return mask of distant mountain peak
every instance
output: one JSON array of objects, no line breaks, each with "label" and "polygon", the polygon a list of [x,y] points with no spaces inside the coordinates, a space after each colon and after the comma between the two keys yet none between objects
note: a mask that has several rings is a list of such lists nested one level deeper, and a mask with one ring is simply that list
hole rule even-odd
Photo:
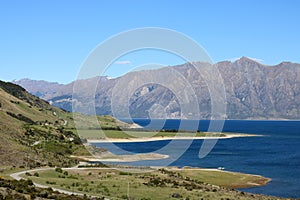
[{"label": "distant mountain peak", "polygon": [[254,58],[250,58],[245,56],[242,56],[241,58],[235,61],[236,62],[251,62],[260,63],[261,61],[261,59]]},{"label": "distant mountain peak", "polygon": [[263,62],[263,60],[258,58],[255,58],[243,56],[242,57],[238,57],[229,59],[224,61],[218,62],[221,63],[227,62],[236,63],[236,62],[243,63],[247,63],[245,62],[252,63],[257,63],[262,64]]}]

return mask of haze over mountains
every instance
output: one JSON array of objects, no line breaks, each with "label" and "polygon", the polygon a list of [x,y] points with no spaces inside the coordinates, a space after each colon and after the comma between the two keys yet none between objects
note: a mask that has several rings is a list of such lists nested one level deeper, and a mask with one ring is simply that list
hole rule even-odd
[{"label": "haze over mountains", "polygon": [[[124,106],[119,103],[127,101],[113,101],[118,92],[123,90],[120,84],[127,83],[123,92],[129,92],[125,98],[129,98],[129,112],[132,118],[190,118],[189,114],[183,112],[182,109],[193,109],[188,105],[196,102],[188,102],[186,108],[181,106],[183,97],[189,98],[188,88],[182,89],[175,89],[183,87],[181,83],[185,81],[190,85],[197,98],[197,104],[199,107],[200,119],[210,119],[211,115],[211,106],[212,100],[210,94],[211,90],[206,81],[207,72],[212,66],[208,63],[194,62],[177,66],[165,67],[160,69],[132,72],[115,79],[110,79],[106,77],[97,77],[84,80],[79,80],[65,85],[61,84],[25,79],[13,82],[19,84],[31,93],[48,101],[55,106],[71,111],[72,105],[73,85],[80,86],[77,91],[82,94],[76,97],[76,105],[83,108],[87,106],[93,105],[92,100],[95,100],[95,110],[98,115],[114,115],[113,107],[119,108],[120,112],[119,117],[125,116],[126,109],[122,110]],[[225,61],[217,63],[213,66],[217,67],[223,80],[226,97],[226,112],[224,117],[228,119],[300,119],[300,64],[284,62],[274,66],[267,66],[245,57],[243,57],[234,62]],[[151,83],[139,85],[144,80],[151,80],[151,76],[155,79],[155,83]],[[90,109],[80,109],[85,113],[91,113]],[[94,96],[92,88],[97,84],[96,93]],[[168,81],[167,87],[162,86],[161,82],[165,82]],[[214,77],[217,85],[218,77]]]}]

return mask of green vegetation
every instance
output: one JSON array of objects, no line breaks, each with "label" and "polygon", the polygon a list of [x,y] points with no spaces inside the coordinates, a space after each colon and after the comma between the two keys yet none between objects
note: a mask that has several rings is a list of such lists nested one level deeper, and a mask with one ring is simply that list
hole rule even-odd
[{"label": "green vegetation", "polygon": [[228,188],[246,188],[252,185],[253,186],[262,185],[260,184],[265,184],[268,180],[259,176],[255,176],[246,174],[230,172],[218,171],[205,170],[193,169],[185,169],[177,171],[183,176],[190,177],[193,177],[194,180],[203,181],[210,184],[215,185],[222,186]]},{"label": "green vegetation", "polygon": [[[228,199],[258,199],[274,199],[270,197],[264,197],[260,195],[253,195],[237,191],[232,189],[241,185],[251,185],[249,181],[259,184],[263,181],[267,181],[265,178],[243,174],[226,172],[210,171],[207,175],[206,171],[194,169],[161,169],[157,171],[148,171],[148,169],[138,168],[128,168],[123,171],[108,168],[106,169],[60,169],[43,171],[39,172],[39,177],[30,177],[33,181],[44,185],[48,185],[55,188],[83,193],[95,196],[103,196],[112,199],[175,199],[181,197],[180,199]],[[223,186],[216,186],[205,183],[210,181],[215,182],[222,182]],[[61,176],[67,172],[67,175]],[[233,184],[237,186],[232,188]],[[129,198],[127,195],[129,190]],[[159,196],[157,192],[159,189]]]},{"label": "green vegetation", "polygon": [[108,129],[118,130],[117,121],[113,117],[107,116],[96,117],[97,121],[90,120],[93,116],[86,116],[78,113],[74,114],[52,106],[45,101],[28,93],[21,87],[11,83],[7,83],[0,81],[0,134],[0,165],[4,166],[31,167],[29,168],[44,166],[60,166],[65,167],[72,166],[78,163],[76,159],[69,157],[72,155],[79,155],[83,156],[89,154],[82,144],[81,140],[75,130],[74,115],[82,126],[78,128],[95,129],[100,125]]},{"label": "green vegetation", "polygon": [[223,137],[226,135],[222,134],[214,135],[210,133],[202,132],[193,133],[189,132],[171,132],[161,131],[157,132],[133,130],[129,131],[113,130],[79,130],[79,134],[83,137],[87,139],[100,139],[111,138],[115,139],[119,138],[123,139],[132,138],[155,137],[176,137],[174,136],[183,137],[203,137],[207,136],[212,137],[216,136]]},{"label": "green vegetation", "polygon": [[[86,196],[78,196],[62,194],[54,191],[50,188],[43,188],[45,189],[35,187],[32,181],[30,180],[22,180],[18,181],[14,180],[5,180],[0,178],[0,199],[6,199],[10,200],[16,199],[20,200],[35,199],[51,199],[68,200],[72,199],[73,200],[83,200],[92,199]],[[95,199],[103,199],[105,198],[92,198]]]},{"label": "green vegetation", "polygon": [[101,130],[99,129],[106,130],[120,130],[120,127],[125,128],[127,128],[131,125],[117,120],[114,118],[110,116],[96,116],[98,117],[92,116],[84,115],[77,113],[72,113],[74,116],[69,127],[70,127],[74,128],[75,126],[73,121],[76,119],[76,128],[82,130]]},{"label": "green vegetation", "polygon": [[23,114],[14,115],[16,114],[9,112],[5,112],[12,117],[13,117],[17,119],[25,122],[30,124],[34,124],[34,121],[27,117],[22,115]]},{"label": "green vegetation", "polygon": [[81,156],[86,156],[90,155],[83,145],[81,140],[75,130],[74,115],[81,125],[79,128],[92,129],[96,129],[100,125],[108,129],[118,130],[117,121],[113,117],[107,116],[96,117],[97,121],[90,120],[93,116],[87,116],[77,113],[75,114],[67,112],[52,106],[45,101],[28,93],[21,87],[11,83],[7,83],[0,81],[0,145],[0,166],[6,166],[23,169],[24,168],[31,168],[45,166],[54,166],[69,167],[77,164],[78,160],[70,155]]},{"label": "green vegetation", "polygon": [[21,144],[30,146],[31,150],[35,152],[37,158],[30,158],[29,167],[36,167],[48,165],[49,166],[59,166],[66,167],[74,165],[78,162],[70,157],[72,155],[89,155],[89,154],[81,143],[81,141],[79,137],[71,131],[67,131],[61,126],[47,125],[49,126],[31,125],[24,125],[25,134],[18,139]]}]

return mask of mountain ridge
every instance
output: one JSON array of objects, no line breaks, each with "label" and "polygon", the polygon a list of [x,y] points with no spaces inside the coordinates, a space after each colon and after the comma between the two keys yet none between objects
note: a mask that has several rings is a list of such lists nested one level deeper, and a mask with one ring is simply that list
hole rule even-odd
[{"label": "mountain ridge", "polygon": [[[300,102],[300,64],[289,62],[282,62],[276,65],[264,65],[259,62],[246,57],[243,57],[233,62],[229,61],[222,61],[212,65],[218,69],[223,79],[226,96],[226,119],[300,119],[300,105],[296,102]],[[147,78],[152,72],[146,70],[129,73],[114,79],[109,79],[106,77],[96,77],[89,79],[75,81],[65,85],[60,84],[59,88],[44,89],[30,88],[30,84],[37,85],[36,81],[15,81],[14,83],[19,84],[27,89],[32,93],[40,93],[42,98],[50,102],[54,105],[70,111],[72,110],[72,96],[74,83],[79,82],[83,85],[81,89],[88,95],[93,95],[88,90],[96,83],[98,84],[95,101],[97,115],[112,115],[111,104],[111,99],[114,88],[120,80],[128,78],[128,83],[133,84],[142,77]],[[164,88],[156,84],[141,86],[131,95],[130,110],[131,116],[137,118],[149,118],[149,111],[151,111],[152,118],[180,118],[184,117],[175,96],[168,88]],[[206,67],[212,67],[209,63],[193,62],[180,65],[161,68],[154,71],[162,77],[167,77],[171,70],[175,70],[183,76],[192,86],[199,100],[200,114],[201,119],[211,119],[211,101],[206,83],[201,74]],[[163,108],[164,114],[159,113]],[[85,102],[83,97],[80,101]]]}]

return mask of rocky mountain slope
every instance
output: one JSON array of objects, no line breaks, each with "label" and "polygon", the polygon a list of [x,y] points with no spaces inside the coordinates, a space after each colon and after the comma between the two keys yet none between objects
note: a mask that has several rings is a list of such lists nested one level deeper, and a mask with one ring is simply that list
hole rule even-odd
[{"label": "rocky mountain slope", "polygon": [[[127,111],[122,104],[127,103],[125,96],[128,100],[130,117],[141,118],[193,118],[210,119],[211,115],[213,101],[219,101],[213,98],[218,97],[218,95],[212,96],[212,88],[223,88],[226,96],[224,104],[220,103],[220,106],[225,106],[226,111],[222,117],[229,119],[300,119],[300,64],[284,62],[274,66],[267,66],[245,57],[243,57],[234,62],[225,61],[217,63],[212,66],[206,63],[196,62],[171,67],[167,67],[155,70],[148,70],[129,73],[119,78],[113,79],[109,79],[106,77],[99,77],[83,80],[78,80],[69,84],[65,85],[54,83],[49,83],[25,79],[14,82],[27,89],[33,94],[38,95],[52,104],[66,110],[72,110],[72,102],[73,88],[74,84],[81,87],[77,88],[80,94],[76,96],[77,105],[94,105],[90,102],[95,100],[95,109],[98,115],[114,115],[118,117],[128,117]],[[213,67],[217,67],[221,77],[210,77],[208,81],[209,71]],[[199,110],[199,116],[192,114],[197,106]],[[225,84],[221,87],[216,86],[220,83],[220,78]],[[182,101],[186,96],[189,100],[189,103]],[[96,84],[97,86],[95,95],[92,91]],[[82,112],[89,113],[89,109],[82,109]],[[123,91],[123,97],[118,91]]]}]

